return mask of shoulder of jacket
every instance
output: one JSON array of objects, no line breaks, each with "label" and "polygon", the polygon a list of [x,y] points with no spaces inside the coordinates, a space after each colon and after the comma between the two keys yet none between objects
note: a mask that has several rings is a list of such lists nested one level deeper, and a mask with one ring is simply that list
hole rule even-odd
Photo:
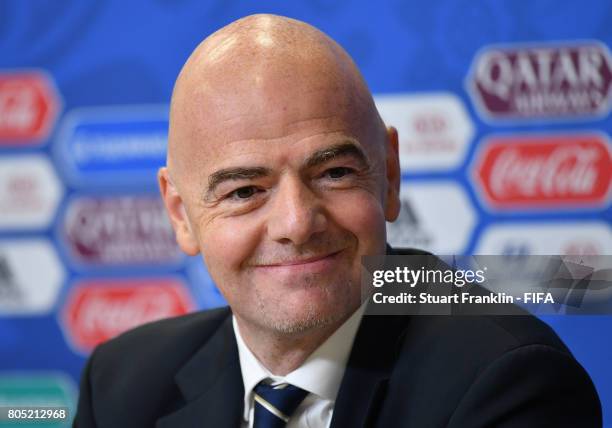
[{"label": "shoulder of jacket", "polygon": [[128,331],[98,346],[95,351],[95,368],[99,369],[120,370],[123,366],[127,370],[145,365],[149,365],[163,356],[167,361],[180,361],[187,358],[207,341],[220,327],[225,320],[232,315],[228,307],[219,308],[156,321],[138,327]]}]

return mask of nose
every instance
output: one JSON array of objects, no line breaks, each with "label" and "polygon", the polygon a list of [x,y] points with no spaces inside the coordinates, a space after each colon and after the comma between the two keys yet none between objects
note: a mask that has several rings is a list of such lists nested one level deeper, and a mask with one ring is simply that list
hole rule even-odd
[{"label": "nose", "polygon": [[280,183],[277,191],[274,196],[274,200],[270,207],[271,212],[268,218],[267,230],[270,238],[280,243],[291,243],[296,246],[307,243],[315,234],[325,231],[327,227],[327,220],[323,204],[314,192],[298,177],[286,177]]}]

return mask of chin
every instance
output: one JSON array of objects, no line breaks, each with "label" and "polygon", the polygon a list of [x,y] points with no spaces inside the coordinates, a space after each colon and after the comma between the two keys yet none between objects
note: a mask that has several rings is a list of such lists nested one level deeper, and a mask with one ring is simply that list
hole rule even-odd
[{"label": "chin", "polygon": [[303,333],[325,327],[333,324],[336,320],[333,315],[323,316],[315,316],[300,318],[272,320],[267,320],[267,327],[277,333],[290,335]]},{"label": "chin", "polygon": [[286,310],[279,310],[278,307],[273,308],[260,314],[262,320],[266,327],[278,333],[287,334],[292,334],[303,333],[333,325],[343,321],[359,307],[359,301],[353,303],[348,295],[338,295],[333,298],[330,295],[324,296],[319,295],[315,296],[302,296],[299,300],[292,302],[288,302],[279,306],[285,308],[292,308],[290,311]]}]

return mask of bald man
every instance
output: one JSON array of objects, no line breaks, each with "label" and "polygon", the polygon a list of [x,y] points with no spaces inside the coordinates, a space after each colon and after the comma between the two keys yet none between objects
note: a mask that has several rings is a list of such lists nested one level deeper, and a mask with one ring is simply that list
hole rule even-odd
[{"label": "bald man", "polygon": [[[172,97],[167,166],[159,171],[160,190],[180,247],[188,255],[200,255],[230,307],[158,322],[133,330],[95,349],[83,374],[76,426],[83,427],[413,427],[568,426],[595,427],[601,425],[601,409],[590,379],[552,331],[532,317],[363,317],[360,283],[361,257],[393,251],[386,244],[385,222],[398,218],[400,176],[397,132],[381,121],[365,82],[348,54],[327,36],[307,24],[280,16],[256,15],[236,21],[205,39],[189,58],[178,77]],[[418,250],[398,250],[398,254],[418,254]]]}]

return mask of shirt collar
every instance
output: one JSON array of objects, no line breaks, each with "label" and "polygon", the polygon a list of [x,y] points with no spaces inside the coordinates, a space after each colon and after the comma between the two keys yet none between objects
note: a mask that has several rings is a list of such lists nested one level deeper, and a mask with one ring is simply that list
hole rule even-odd
[{"label": "shirt collar", "polygon": [[303,389],[318,396],[323,399],[335,401],[354,339],[365,309],[365,303],[357,310],[322,344],[311,354],[301,366],[283,377],[273,375],[263,366],[246,345],[240,333],[238,325],[234,316],[232,318],[233,327],[236,338],[245,393],[244,400],[244,418],[248,421],[248,415],[252,401],[252,390],[258,383],[267,378],[273,379],[273,383],[286,382]]}]

